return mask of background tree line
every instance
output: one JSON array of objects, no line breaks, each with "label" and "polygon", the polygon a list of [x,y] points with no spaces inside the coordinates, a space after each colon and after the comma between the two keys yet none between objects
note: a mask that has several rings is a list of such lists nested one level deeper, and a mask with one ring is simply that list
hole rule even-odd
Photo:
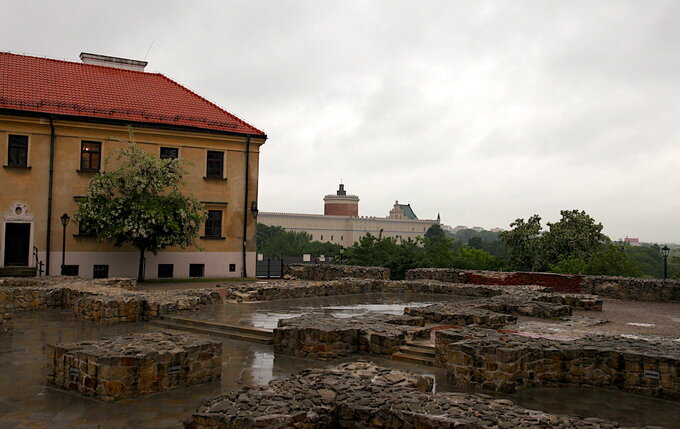
[{"label": "background tree line", "polygon": [[[658,245],[644,246],[635,246],[614,242],[602,232],[603,226],[582,210],[563,210],[559,221],[547,224],[543,229],[540,215],[534,215],[526,220],[520,218],[510,224],[511,229],[503,232],[481,231],[465,229],[452,233],[445,231],[438,225],[432,225],[423,238],[403,240],[369,234],[344,251],[343,260],[347,264],[369,266],[382,266],[390,268],[394,278],[403,278],[406,270],[419,267],[453,268],[483,270],[530,271],[662,278],[663,274],[663,259]],[[279,227],[258,225],[258,252],[270,256],[296,256],[306,253],[316,255],[323,254],[338,259],[341,246],[329,243],[314,242],[309,234],[297,232],[288,232]],[[680,278],[680,254],[676,250],[668,260],[669,277]]]}]

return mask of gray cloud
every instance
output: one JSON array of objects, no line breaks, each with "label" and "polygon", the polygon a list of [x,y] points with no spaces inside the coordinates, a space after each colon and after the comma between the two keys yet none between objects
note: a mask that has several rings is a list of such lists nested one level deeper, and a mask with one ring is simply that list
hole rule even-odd
[{"label": "gray cloud", "polygon": [[430,1],[249,1],[153,2],[21,1],[0,2],[2,49],[74,60],[81,50],[142,59],[153,40],[148,69],[164,73],[266,131],[270,138],[263,148],[261,160],[260,206],[263,210],[321,212],[323,195],[334,191],[340,178],[361,198],[361,214],[385,216],[394,200],[411,203],[419,217],[434,217],[441,212],[444,223],[506,227],[513,219],[539,213],[547,220],[556,220],[560,209],[583,208],[603,224],[611,237],[638,236],[644,241],[680,241],[680,173],[680,106],[679,3],[672,1]]}]

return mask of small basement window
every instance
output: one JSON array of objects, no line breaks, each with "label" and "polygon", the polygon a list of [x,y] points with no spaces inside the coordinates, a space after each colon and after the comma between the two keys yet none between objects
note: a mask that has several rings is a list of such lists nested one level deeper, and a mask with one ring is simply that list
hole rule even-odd
[{"label": "small basement window", "polygon": [[62,265],[61,275],[68,276],[78,276],[79,274],[79,265]]},{"label": "small basement window", "polygon": [[171,278],[173,277],[174,265],[172,264],[159,264],[158,267],[158,278]]},{"label": "small basement window", "polygon": [[109,276],[109,265],[94,265],[93,268],[93,278],[95,279],[104,278],[108,278]]},{"label": "small basement window", "polygon": [[190,264],[189,269],[189,277],[204,277],[204,269],[205,265],[203,264]]}]

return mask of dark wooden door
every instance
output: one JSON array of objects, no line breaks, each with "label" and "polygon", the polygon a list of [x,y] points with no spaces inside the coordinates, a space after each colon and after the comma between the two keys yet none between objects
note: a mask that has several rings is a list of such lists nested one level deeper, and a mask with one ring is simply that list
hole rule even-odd
[{"label": "dark wooden door", "polygon": [[5,248],[4,265],[7,266],[28,266],[29,258],[29,250],[30,232],[31,224],[27,223],[6,223],[4,250]]}]

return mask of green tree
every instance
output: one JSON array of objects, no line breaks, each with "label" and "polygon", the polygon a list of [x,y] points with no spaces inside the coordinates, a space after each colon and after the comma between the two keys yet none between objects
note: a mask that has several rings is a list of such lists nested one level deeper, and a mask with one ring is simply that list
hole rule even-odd
[{"label": "green tree", "polygon": [[398,242],[395,238],[383,237],[381,232],[377,237],[369,233],[345,251],[345,256],[348,264],[352,265],[371,266],[380,266],[389,268],[392,279],[403,279],[407,270],[413,268],[418,267],[421,261],[423,249],[420,246],[421,240],[415,240],[409,239]]},{"label": "green tree", "polygon": [[[575,259],[579,258],[588,261],[592,255],[603,250],[610,242],[609,238],[601,232],[603,228],[602,223],[597,223],[585,211],[573,210],[561,210],[561,218],[558,222],[546,224],[549,229],[540,238],[542,254],[544,263],[549,266],[564,260]],[[608,254],[613,255],[612,250]]]},{"label": "green tree", "polygon": [[623,247],[610,243],[599,248],[590,254],[587,258],[574,256],[570,258],[562,259],[550,267],[551,272],[576,274],[599,275],[626,276],[639,276],[640,272],[628,255]]},{"label": "green tree", "polygon": [[497,270],[501,269],[503,265],[503,261],[482,250],[469,247],[463,247],[456,250],[452,256],[452,261],[451,266],[457,268],[463,269],[484,270]]},{"label": "green tree", "polygon": [[623,246],[608,243],[591,254],[588,261],[588,266],[586,274],[593,275],[601,275],[624,276],[633,277],[642,275],[639,269],[631,259]]},{"label": "green tree", "polygon": [[437,237],[446,237],[445,231],[443,230],[439,224],[434,224],[429,227],[424,236],[427,239],[431,239]]},{"label": "green tree", "polygon": [[263,251],[268,244],[277,235],[285,233],[285,231],[282,227],[278,226],[271,226],[260,223],[257,223],[256,230],[256,245],[258,252],[265,254],[270,254]]},{"label": "green tree", "polygon": [[453,259],[452,240],[445,236],[440,228],[442,234],[432,234],[424,239],[424,246],[423,257],[421,263],[423,267],[444,268],[451,267],[453,263]]},{"label": "green tree", "polygon": [[534,215],[526,221],[520,218],[510,224],[512,229],[500,233],[500,238],[508,249],[510,266],[514,269],[519,270],[533,271],[539,269],[544,265],[541,259],[541,243],[540,239],[541,227],[541,216]]},{"label": "green tree", "polygon": [[307,232],[286,231],[282,228],[278,226],[270,226],[258,223],[256,237],[257,248],[258,252],[268,256],[298,256],[304,254],[334,256],[338,255],[342,247],[338,244],[327,242],[312,241],[312,236]]},{"label": "green tree", "polygon": [[160,159],[140,149],[134,142],[132,131],[130,131],[130,140],[125,147],[115,150],[106,158],[105,166],[113,159],[120,163],[116,169],[98,173],[89,183],[87,194],[80,202],[74,220],[85,225],[95,233],[98,240],[112,243],[116,246],[120,246],[124,243],[130,243],[139,250],[139,260],[138,281],[144,281],[144,260],[145,250],[155,254],[162,249],[173,246],[186,247],[192,245],[199,232],[200,225],[204,219],[203,207],[194,196],[181,194],[180,187],[187,163],[183,160],[173,159]]}]

